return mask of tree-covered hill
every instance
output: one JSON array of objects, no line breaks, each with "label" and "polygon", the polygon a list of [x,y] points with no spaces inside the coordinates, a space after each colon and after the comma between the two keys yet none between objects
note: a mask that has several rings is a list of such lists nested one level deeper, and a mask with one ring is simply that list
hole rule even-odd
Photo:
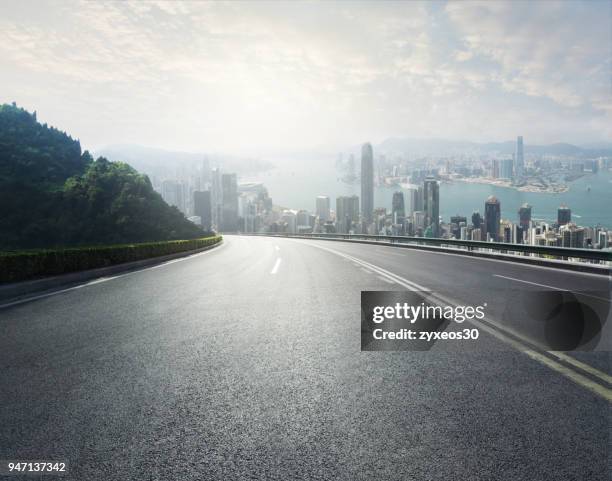
[{"label": "tree-covered hill", "polygon": [[0,250],[78,245],[108,244],[195,238],[203,235],[202,230],[187,220],[179,210],[166,204],[158,193],[154,191],[148,177],[140,174],[125,163],[111,162],[102,157],[94,161],[88,151],[82,152],[80,144],[65,133],[37,122],[36,116],[16,106],[4,104],[0,109]]}]

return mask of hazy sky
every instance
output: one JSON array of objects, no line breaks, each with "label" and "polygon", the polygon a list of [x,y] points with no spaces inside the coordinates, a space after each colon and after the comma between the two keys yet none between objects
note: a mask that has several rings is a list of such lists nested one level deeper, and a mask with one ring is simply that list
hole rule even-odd
[{"label": "hazy sky", "polygon": [[129,3],[0,1],[0,102],[15,102],[29,110],[38,110],[39,119],[57,126],[80,138],[85,149],[116,143],[135,143],[173,149],[262,155],[277,152],[319,148],[341,149],[368,140],[377,142],[389,136],[432,137],[481,141],[511,139],[522,133],[527,143],[612,141],[611,2],[462,2],[458,3],[372,2],[226,2],[137,2]]}]

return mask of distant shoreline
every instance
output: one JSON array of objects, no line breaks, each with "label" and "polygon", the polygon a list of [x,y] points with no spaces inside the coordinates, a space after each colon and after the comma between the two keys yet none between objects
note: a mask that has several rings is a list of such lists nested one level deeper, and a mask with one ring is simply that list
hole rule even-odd
[{"label": "distant shoreline", "polygon": [[568,184],[556,184],[545,187],[540,187],[536,185],[531,185],[517,186],[513,185],[508,181],[493,179],[478,177],[472,178],[458,178],[446,179],[451,183],[455,181],[467,183],[482,184],[512,189],[517,191],[524,192],[551,194],[558,194],[568,192],[570,188]]}]

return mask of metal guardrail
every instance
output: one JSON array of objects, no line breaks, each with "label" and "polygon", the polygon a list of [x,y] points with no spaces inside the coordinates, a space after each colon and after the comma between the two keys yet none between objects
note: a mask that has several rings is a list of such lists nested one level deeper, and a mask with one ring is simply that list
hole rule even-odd
[{"label": "metal guardrail", "polygon": [[427,246],[456,249],[471,252],[488,252],[495,251],[505,254],[519,254],[523,255],[532,254],[546,258],[551,258],[564,260],[571,259],[578,259],[586,261],[595,261],[607,264],[612,263],[612,252],[594,249],[584,249],[561,247],[538,246],[523,244],[510,244],[506,243],[465,240],[403,236],[394,236],[359,234],[350,234],[302,233],[298,234],[278,233],[266,233],[264,234],[247,234],[251,235],[258,235],[282,237],[313,238],[344,240],[357,240],[375,242],[383,242],[395,244],[408,244],[418,246]]}]

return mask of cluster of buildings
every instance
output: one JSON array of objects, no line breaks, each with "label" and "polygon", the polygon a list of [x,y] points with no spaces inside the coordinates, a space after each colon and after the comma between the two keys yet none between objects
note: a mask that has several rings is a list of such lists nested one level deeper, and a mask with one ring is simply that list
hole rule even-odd
[{"label": "cluster of buildings", "polygon": [[263,227],[271,222],[270,217],[273,209],[272,202],[265,187],[259,183],[238,184],[237,173],[224,173],[218,168],[210,168],[208,160],[203,160],[202,164],[178,179],[166,179],[157,187],[162,197],[168,204],[176,207],[191,221],[199,225],[206,231],[235,232],[260,232]]},{"label": "cluster of buildings", "polygon": [[470,219],[459,215],[451,217],[450,222],[446,228],[443,237],[468,240],[560,247],[608,249],[611,243],[610,234],[607,229],[598,227],[582,227],[571,222],[571,209],[566,206],[559,206],[557,213],[557,221],[551,223],[534,221],[531,216],[532,206],[528,204],[524,204],[518,209],[516,222],[501,219],[501,204],[497,198],[491,196],[485,201],[484,216],[478,211],[473,212]]},{"label": "cluster of buildings", "polygon": [[[329,196],[316,197],[314,215],[304,210],[298,211],[284,210],[281,217],[266,229],[271,232],[304,233],[349,233],[410,236],[552,246],[607,249],[612,244],[611,233],[607,229],[598,227],[581,227],[572,222],[571,209],[566,206],[559,206],[557,222],[548,223],[532,219],[532,206],[525,204],[519,207],[515,221],[502,219],[500,201],[492,196],[485,200],[483,212],[474,211],[470,218],[460,215],[452,216],[449,222],[443,222],[440,218],[440,185],[435,172],[415,171],[412,178],[419,183],[406,186],[406,194],[401,189],[393,194],[391,210],[384,208],[374,208],[373,196],[375,179],[372,146],[364,143],[361,154],[361,197],[355,195],[337,197],[333,211]],[[524,174],[523,143],[520,136],[517,141],[516,157],[500,164],[505,174],[520,179]]]},{"label": "cluster of buildings", "polygon": [[[415,169],[410,176],[413,183],[403,185],[404,189],[394,192],[390,210],[374,206],[375,181],[379,179],[375,166],[372,145],[367,143],[362,146],[360,177],[360,195],[338,196],[333,206],[329,196],[320,196],[315,199],[315,212],[289,209],[273,205],[266,188],[260,183],[239,183],[235,173],[222,173],[219,168],[210,169],[207,160],[186,179],[162,181],[160,188],[161,194],[168,204],[174,205],[190,219],[208,231],[256,233],[260,232],[283,233],[348,233],[409,236],[567,247],[608,249],[612,243],[612,231],[598,227],[581,227],[572,222],[571,209],[566,206],[559,206],[557,221],[549,223],[532,219],[532,207],[527,204],[521,205],[514,220],[502,219],[500,201],[492,196],[485,200],[483,210],[473,212],[470,217],[459,215],[452,216],[448,223],[440,219],[440,175],[437,169]],[[505,176],[519,181],[524,174],[523,138],[518,136],[515,157],[493,163],[494,175]]]}]

